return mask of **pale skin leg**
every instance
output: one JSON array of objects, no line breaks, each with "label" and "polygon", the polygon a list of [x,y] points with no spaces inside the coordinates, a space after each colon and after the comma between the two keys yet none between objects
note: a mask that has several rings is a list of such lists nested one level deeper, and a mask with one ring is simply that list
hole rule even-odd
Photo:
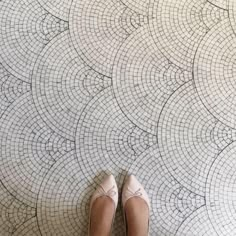
[{"label": "pale skin leg", "polygon": [[110,236],[111,228],[112,224],[113,216],[115,212],[115,207],[113,202],[112,199],[106,196],[102,196],[102,197],[97,198],[93,204],[91,212],[91,216],[90,235],[88,236]]},{"label": "pale skin leg", "polygon": [[[90,236],[110,236],[111,229],[113,218],[115,211],[114,203],[112,201],[109,197],[104,196],[99,198],[94,202],[91,213],[91,223]],[[143,199],[137,197],[133,197],[126,202],[125,208],[125,212],[128,225],[128,236],[148,236],[148,227],[149,211],[147,205]]]},{"label": "pale skin leg", "polygon": [[128,200],[125,205],[125,211],[128,228],[128,236],[146,236],[148,235],[148,231],[149,211],[148,206],[146,203],[142,198],[137,197],[133,197]]}]

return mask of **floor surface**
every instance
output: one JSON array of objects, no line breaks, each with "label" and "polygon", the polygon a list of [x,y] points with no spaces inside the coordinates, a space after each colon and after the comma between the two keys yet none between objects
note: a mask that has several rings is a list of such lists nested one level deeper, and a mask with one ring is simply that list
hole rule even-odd
[{"label": "floor surface", "polygon": [[[0,236],[86,236],[88,221],[89,200],[94,190],[107,173],[114,173],[120,188],[127,174],[135,174],[147,191],[151,199],[150,236],[236,236],[236,230],[236,0],[230,0],[48,0],[0,0],[0,225]],[[113,231],[114,235],[124,236],[123,220],[119,204]]]}]

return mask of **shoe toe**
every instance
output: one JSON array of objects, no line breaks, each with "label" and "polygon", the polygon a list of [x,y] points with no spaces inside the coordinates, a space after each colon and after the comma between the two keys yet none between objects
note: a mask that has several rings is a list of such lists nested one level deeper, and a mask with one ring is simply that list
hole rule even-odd
[{"label": "shoe toe", "polygon": [[132,194],[130,195],[131,192],[134,193],[134,197],[135,196],[135,192],[139,192],[140,194],[141,195],[137,194],[136,196],[138,196],[142,198],[147,204],[150,210],[150,203],[148,195],[141,183],[140,183],[134,175],[130,175],[127,179],[123,189],[122,195],[122,199],[123,205],[124,206],[126,202],[132,195]]},{"label": "shoe toe", "polygon": [[113,175],[108,175],[103,181],[100,185],[107,194],[108,192],[108,196],[111,197],[115,204],[116,207],[118,203],[118,188],[116,182],[116,181]]}]

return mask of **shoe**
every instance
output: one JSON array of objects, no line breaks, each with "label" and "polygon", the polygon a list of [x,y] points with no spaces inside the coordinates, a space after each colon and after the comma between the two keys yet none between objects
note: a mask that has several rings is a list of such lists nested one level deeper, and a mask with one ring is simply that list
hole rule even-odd
[{"label": "shoe", "polygon": [[[122,197],[123,213],[125,223],[126,227],[126,236],[127,234],[127,223],[125,211],[125,205],[128,200],[133,197],[139,197],[143,199],[146,203],[148,207],[149,212],[150,210],[150,203],[148,195],[141,184],[136,178],[134,175],[130,175],[127,179],[123,187],[122,193]],[[149,234],[149,219],[148,221],[148,236]]]},{"label": "shoe", "polygon": [[[97,198],[104,196],[107,196],[111,198],[114,204],[115,210],[116,210],[118,202],[118,190],[117,185],[115,179],[113,175],[108,175],[103,181],[97,188],[93,194],[91,199],[90,202],[89,219],[89,223],[88,236],[90,236],[90,231],[91,221],[90,216],[91,218],[91,212],[93,204]],[[115,212],[114,213],[112,224],[113,224],[114,220]]]}]

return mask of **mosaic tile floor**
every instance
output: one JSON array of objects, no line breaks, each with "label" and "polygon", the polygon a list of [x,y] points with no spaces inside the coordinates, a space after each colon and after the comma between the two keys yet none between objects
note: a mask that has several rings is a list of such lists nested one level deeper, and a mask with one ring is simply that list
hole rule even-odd
[{"label": "mosaic tile floor", "polygon": [[[120,188],[127,174],[134,173],[145,187],[151,199],[150,236],[236,236],[236,230],[236,0],[230,0],[66,0],[0,0],[0,179],[0,236],[86,236],[88,220],[88,207],[90,197],[95,188],[107,173],[114,173]],[[121,210],[119,205],[112,235],[123,236],[124,232]]]}]

